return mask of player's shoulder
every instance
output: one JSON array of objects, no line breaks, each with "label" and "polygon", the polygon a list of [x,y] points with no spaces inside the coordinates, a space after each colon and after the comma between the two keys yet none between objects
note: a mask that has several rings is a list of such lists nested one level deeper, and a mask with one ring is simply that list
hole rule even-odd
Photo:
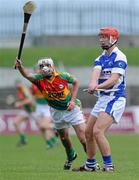
[{"label": "player's shoulder", "polygon": [[95,60],[95,62],[100,60],[103,55],[103,54],[99,55]]},{"label": "player's shoulder", "polygon": [[70,82],[72,82],[76,80],[76,77],[67,72],[60,72],[59,77],[66,80]]},{"label": "player's shoulder", "polygon": [[116,48],[114,52],[115,52],[117,56],[116,57],[115,61],[121,60],[127,62],[127,58],[125,54],[118,48]]},{"label": "player's shoulder", "polygon": [[43,77],[40,73],[35,73],[37,74],[33,74],[33,75],[36,80],[40,80],[44,78]]},{"label": "player's shoulder", "polygon": [[105,58],[105,49],[100,55],[96,57],[95,62],[98,61],[103,61]]},{"label": "player's shoulder", "polygon": [[63,71],[65,72],[58,71],[57,74],[58,75],[62,77],[65,76],[71,76],[70,73]]}]

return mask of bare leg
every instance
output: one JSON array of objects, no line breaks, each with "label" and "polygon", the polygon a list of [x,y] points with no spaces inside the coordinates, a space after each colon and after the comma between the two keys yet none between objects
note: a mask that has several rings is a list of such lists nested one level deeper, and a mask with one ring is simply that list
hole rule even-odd
[{"label": "bare leg", "polygon": [[113,122],[113,118],[111,116],[104,112],[101,112],[95,124],[93,131],[95,138],[101,153],[104,156],[106,156],[111,154],[111,151],[109,143],[105,135],[105,131],[111,126]]},{"label": "bare leg", "polygon": [[95,124],[93,131],[94,135],[100,151],[102,155],[104,166],[103,171],[108,171],[113,172],[114,170],[113,162],[112,161],[111,150],[110,145],[105,135],[106,130],[111,126],[113,122],[113,118],[108,114],[104,112],[101,112],[99,115],[99,116]]},{"label": "bare leg", "polygon": [[53,127],[54,129],[53,124],[50,119],[51,118],[45,118],[47,117],[43,118],[42,118],[37,121],[37,125],[39,128],[41,132],[43,137],[44,137],[45,140],[47,140],[54,136],[55,135],[54,131]]},{"label": "bare leg", "polygon": [[16,131],[19,135],[22,134],[24,134],[23,130],[22,132],[20,125],[21,127],[21,123],[27,120],[27,118],[23,116],[17,116],[15,119],[14,124]]},{"label": "bare leg", "polygon": [[40,130],[42,135],[46,142],[48,146],[48,148],[50,148],[54,147],[54,146],[57,142],[58,141],[58,137],[55,135],[54,126],[51,119],[48,117],[49,118],[44,117],[46,118],[42,118],[37,121],[37,124]]},{"label": "bare leg", "polygon": [[70,139],[68,129],[59,129],[61,130],[57,130],[59,134],[61,141],[66,151],[67,157],[69,160],[70,158],[70,151],[72,148],[72,143]]},{"label": "bare leg", "polygon": [[28,144],[27,143],[27,139],[24,133],[21,128],[21,126],[22,122],[27,120],[27,117],[21,116],[17,116],[14,122],[14,124],[16,131],[19,135],[20,139],[18,143],[17,144],[18,147],[22,145]]},{"label": "bare leg", "polygon": [[64,170],[69,170],[72,164],[72,162],[75,158],[76,160],[77,155],[75,151],[72,146],[72,143],[69,137],[69,134],[68,129],[64,128],[66,129],[63,129],[57,130],[59,134],[61,141],[65,149],[67,155],[67,159],[64,165]]},{"label": "bare leg", "polygon": [[97,118],[91,115],[90,114],[89,120],[88,118],[85,132],[86,142],[87,155],[87,159],[85,163],[86,164],[77,168],[74,168],[73,171],[98,171],[100,168],[96,161],[95,157],[97,148],[95,138],[93,134],[93,128],[95,124]]},{"label": "bare leg", "polygon": [[87,152],[88,159],[90,159],[94,158],[94,157],[96,153],[97,148],[95,139],[93,133],[93,128],[97,118],[94,116],[90,115],[88,120],[87,121],[86,129],[85,134],[86,138]]},{"label": "bare leg", "polygon": [[87,159],[85,163],[86,164],[77,168],[74,168],[73,171],[98,171],[100,169],[99,165],[98,165],[96,160],[95,157],[97,149],[97,147],[95,137],[93,133],[93,129],[97,119],[95,116],[90,115],[87,121],[87,123],[85,133],[86,141],[87,155]]},{"label": "bare leg", "polygon": [[85,131],[85,127],[86,127],[85,123],[84,123],[77,125],[73,126],[74,129],[76,133],[78,138],[80,141],[83,147],[85,152],[86,152],[86,144]]}]

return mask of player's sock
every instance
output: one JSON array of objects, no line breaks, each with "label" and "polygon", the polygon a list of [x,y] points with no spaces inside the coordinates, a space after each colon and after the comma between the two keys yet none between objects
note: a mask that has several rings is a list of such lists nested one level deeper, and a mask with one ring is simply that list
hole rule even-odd
[{"label": "player's sock", "polygon": [[111,155],[107,156],[103,156],[103,160],[104,166],[111,167],[113,166],[112,159]]},{"label": "player's sock", "polygon": [[71,149],[66,149],[67,156],[68,160],[72,160],[76,152],[75,151],[72,147]]},{"label": "player's sock", "polygon": [[77,158],[77,154],[72,148],[68,151],[67,152],[67,159],[64,164],[64,168],[63,166],[64,170],[69,170],[71,168],[72,164],[72,162]]},{"label": "player's sock", "polygon": [[46,139],[46,143],[50,149],[51,148],[53,147],[53,143],[51,139],[47,140]]},{"label": "player's sock", "polygon": [[55,136],[59,137],[59,135],[57,131],[55,129]]},{"label": "player's sock", "polygon": [[25,134],[20,134],[20,142],[23,143],[27,142],[27,138]]},{"label": "player's sock", "polygon": [[92,159],[87,159],[86,164],[85,162],[86,167],[91,169],[95,167],[97,163],[96,159],[94,158]]},{"label": "player's sock", "polygon": [[58,137],[54,135],[51,139],[51,140],[53,143],[54,145],[58,140],[59,138]]}]

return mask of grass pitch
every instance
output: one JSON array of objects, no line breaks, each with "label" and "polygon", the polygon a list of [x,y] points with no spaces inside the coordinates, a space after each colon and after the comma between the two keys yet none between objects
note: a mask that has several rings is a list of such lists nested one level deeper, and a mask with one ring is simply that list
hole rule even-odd
[{"label": "grass pitch", "polygon": [[[96,57],[98,57],[101,52],[102,54],[102,52],[101,48],[97,47],[49,47],[44,48],[40,47],[33,47],[31,48],[24,48],[22,56],[23,61],[25,66],[31,67],[35,64],[36,64],[39,58],[42,57],[52,57],[52,58],[57,66],[58,65],[61,63],[63,63],[65,67],[69,67],[72,66],[77,67],[82,66],[91,66]],[[13,68],[13,63],[14,65],[15,58],[17,55],[17,48],[1,48],[0,51],[0,67],[9,67]],[[128,60],[128,64],[131,66],[139,66],[139,62],[137,57],[139,57],[139,47],[135,47],[137,48],[120,48],[126,55]]]},{"label": "grass pitch", "polygon": [[[17,141],[18,137],[15,135],[1,135],[0,138],[0,180],[61,180],[72,180],[70,179],[77,180],[139,180],[139,135],[119,135],[115,134],[113,135],[109,135],[108,137],[111,143],[113,158],[116,168],[116,172],[112,173],[106,173],[102,172],[98,173],[88,172],[78,172],[78,173],[70,171],[63,171],[63,164],[66,158],[63,146],[59,142],[59,145],[53,149],[49,150],[46,150],[44,141],[40,136],[36,135],[32,135],[28,136],[29,142],[26,146],[18,148],[15,145]],[[87,156],[84,153],[80,144],[75,136],[71,136],[75,148],[78,153],[78,157],[73,164],[73,168],[83,164]],[[102,165],[101,161],[101,157],[98,152],[97,158],[100,165]]]}]

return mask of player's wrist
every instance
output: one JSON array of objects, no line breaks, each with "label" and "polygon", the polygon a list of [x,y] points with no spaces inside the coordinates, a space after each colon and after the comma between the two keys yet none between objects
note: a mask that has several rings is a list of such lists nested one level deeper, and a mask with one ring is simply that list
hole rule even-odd
[{"label": "player's wrist", "polygon": [[75,98],[71,98],[70,102],[73,102],[74,104]]},{"label": "player's wrist", "polygon": [[71,107],[75,107],[75,103],[73,99],[72,101],[69,102],[69,106]]},{"label": "player's wrist", "polygon": [[19,69],[23,69],[23,65],[21,64],[16,67]]}]

